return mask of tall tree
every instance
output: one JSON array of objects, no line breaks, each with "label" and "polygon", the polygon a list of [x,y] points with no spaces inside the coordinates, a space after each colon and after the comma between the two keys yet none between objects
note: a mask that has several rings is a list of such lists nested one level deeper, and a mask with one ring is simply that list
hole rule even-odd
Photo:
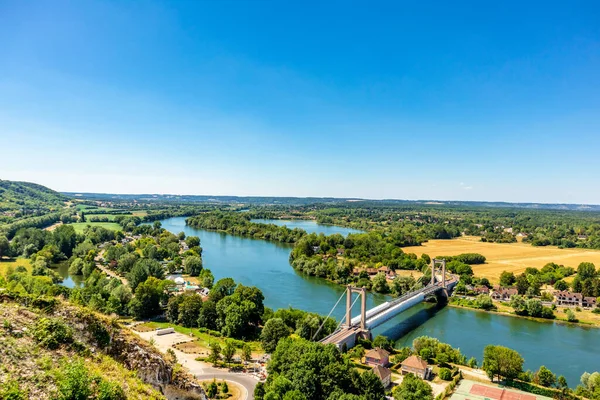
[{"label": "tall tree", "polygon": [[504,378],[508,380],[512,380],[518,377],[522,370],[524,360],[520,354],[514,350],[501,346],[487,345],[484,350],[483,361],[482,368],[493,381],[495,377]]}]

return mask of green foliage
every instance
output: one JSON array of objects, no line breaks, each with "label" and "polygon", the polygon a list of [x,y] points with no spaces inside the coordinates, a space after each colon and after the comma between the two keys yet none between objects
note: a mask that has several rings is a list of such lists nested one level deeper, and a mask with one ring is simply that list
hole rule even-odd
[{"label": "green foliage", "polygon": [[92,396],[93,392],[91,385],[93,381],[82,360],[77,359],[77,360],[66,362],[61,369],[57,383],[59,393],[58,398],[60,400],[87,400]]},{"label": "green foliage", "polygon": [[38,320],[35,325],[32,332],[33,336],[41,345],[50,349],[56,349],[62,344],[67,344],[72,342],[73,336],[72,328],[66,324],[61,319],[55,318],[47,318],[43,317]]},{"label": "green foliage", "polygon": [[440,379],[447,381],[453,380],[452,379],[452,373],[450,369],[442,367],[442,368],[439,369],[439,375]]},{"label": "green foliage", "polygon": [[267,353],[271,353],[275,350],[278,343],[280,339],[288,337],[290,333],[290,331],[281,318],[270,318],[265,324],[261,333],[260,338],[263,348]]},{"label": "green foliage", "polygon": [[520,354],[511,349],[501,346],[487,345],[484,350],[482,369],[486,372],[489,378],[493,381],[495,377],[504,378],[510,381],[518,377],[522,370],[523,363],[524,361]]},{"label": "green foliage", "polygon": [[7,379],[4,383],[0,383],[0,399],[7,400],[24,400],[28,399],[27,393],[20,389],[19,382],[16,380],[11,379]]},{"label": "green foliage", "polygon": [[269,374],[265,387],[265,399],[274,391],[276,396],[296,389],[310,400],[327,400],[335,392],[360,394],[366,398],[381,398],[380,386],[375,387],[376,383],[371,381],[371,377],[366,377],[364,382],[351,364],[345,361],[340,352],[333,346],[312,342],[302,339],[285,338],[280,341],[267,367]]},{"label": "green foliage", "polygon": [[435,359],[439,362],[460,364],[461,365],[466,365],[466,357],[457,349],[452,348],[451,346],[445,343],[441,343],[438,339],[425,336],[421,336],[413,340],[413,348],[416,354],[419,354],[422,358],[432,360],[430,359]]},{"label": "green foliage", "polygon": [[556,375],[552,373],[549,369],[544,366],[541,366],[535,375],[534,379],[535,383],[545,387],[550,387],[556,385]]},{"label": "green foliage", "polygon": [[433,400],[433,395],[431,386],[414,375],[409,373],[410,374],[405,375],[402,383],[393,390],[393,396],[395,400]]},{"label": "green foliage", "polygon": [[165,299],[164,288],[167,283],[158,279],[150,276],[146,281],[138,285],[135,291],[135,295],[131,301],[129,306],[131,314],[138,319],[143,319],[154,315],[158,315],[161,311],[160,304],[161,300]]}]

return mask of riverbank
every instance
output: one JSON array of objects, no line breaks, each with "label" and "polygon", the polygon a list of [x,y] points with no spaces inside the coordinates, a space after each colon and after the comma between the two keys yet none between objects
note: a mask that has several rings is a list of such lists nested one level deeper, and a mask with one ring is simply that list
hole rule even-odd
[{"label": "riverbank", "polygon": [[448,305],[450,307],[486,313],[506,316],[528,320],[543,323],[559,323],[568,326],[576,326],[584,328],[600,328],[600,314],[595,314],[588,310],[577,311],[572,310],[576,315],[579,321],[577,322],[569,322],[566,317],[562,318],[561,312],[558,312],[559,308],[555,311],[556,318],[552,319],[539,318],[527,316],[519,315],[513,312],[511,307],[498,302],[494,302],[494,305],[499,309],[495,310],[487,310],[455,304],[449,302]]}]

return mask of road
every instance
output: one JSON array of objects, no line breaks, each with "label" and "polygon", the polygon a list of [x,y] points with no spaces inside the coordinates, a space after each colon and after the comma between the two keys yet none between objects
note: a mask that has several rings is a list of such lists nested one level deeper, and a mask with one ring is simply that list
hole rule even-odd
[{"label": "road", "polygon": [[174,351],[178,361],[184,367],[199,380],[212,380],[213,378],[225,380],[241,386],[243,394],[243,400],[253,400],[254,389],[259,381],[250,374],[228,372],[227,370],[212,367],[212,364],[196,361],[197,355],[184,353],[179,350],[172,347],[173,344],[195,340],[188,336],[178,333],[157,336],[154,331],[148,332],[139,332],[131,330],[147,342],[154,338],[154,346],[163,353],[166,353],[169,348]]},{"label": "road", "polygon": [[103,258],[104,250],[101,250],[98,254],[94,259],[96,263],[96,267],[106,274],[107,275],[111,277],[119,279],[124,285],[128,285],[128,283],[127,279],[118,275],[118,274],[106,267],[101,263],[101,259]]}]

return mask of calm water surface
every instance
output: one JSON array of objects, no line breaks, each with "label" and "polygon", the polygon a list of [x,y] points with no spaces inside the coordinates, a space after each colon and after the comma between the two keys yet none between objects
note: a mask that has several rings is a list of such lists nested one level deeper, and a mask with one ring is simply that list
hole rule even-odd
[{"label": "calm water surface", "polygon": [[[396,347],[409,345],[416,336],[428,335],[459,348],[469,357],[474,356],[480,361],[486,344],[499,344],[515,349],[524,356],[526,369],[536,369],[541,365],[545,365],[556,373],[565,375],[570,385],[576,385],[582,372],[600,370],[600,329],[574,327],[553,323],[542,323],[523,319],[449,307],[440,307],[430,304],[422,304],[405,312],[376,329],[373,334],[383,334],[396,340]],[[265,305],[276,309],[290,306],[327,315],[343,291],[343,287],[328,282],[322,279],[306,277],[296,272],[288,263],[291,246],[192,228],[185,225],[185,218],[177,217],[161,221],[164,228],[174,233],[182,232],[200,237],[205,267],[211,269],[216,279],[231,277],[238,282],[259,287],[265,295]],[[289,221],[273,220],[274,223],[285,224],[291,229],[298,227],[310,232],[339,233],[345,235],[355,230],[327,225],[319,225],[312,221]],[[369,307],[387,300],[385,296],[369,294],[367,303]],[[333,315],[338,321],[344,316],[343,299]],[[356,306],[354,316],[359,314]]]},{"label": "calm water surface", "polygon": [[362,231],[354,229],[342,227],[334,225],[319,224],[311,220],[290,220],[268,219],[252,219],[251,222],[273,224],[281,226],[286,226],[291,229],[299,228],[304,230],[308,233],[322,233],[326,235],[330,235],[338,233],[344,236],[350,233],[361,233]]}]

